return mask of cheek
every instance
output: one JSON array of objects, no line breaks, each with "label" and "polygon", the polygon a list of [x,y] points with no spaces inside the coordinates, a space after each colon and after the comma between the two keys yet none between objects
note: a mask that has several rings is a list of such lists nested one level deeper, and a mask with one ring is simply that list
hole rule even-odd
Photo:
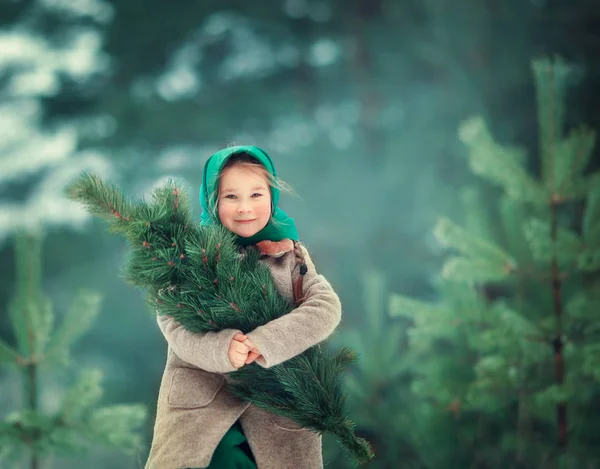
[{"label": "cheek", "polygon": [[227,218],[231,216],[231,208],[226,204],[220,203],[218,206],[218,215],[220,220],[223,221],[224,218]]},{"label": "cheek", "polygon": [[262,203],[260,208],[261,210],[261,214],[270,217],[271,213],[271,203],[270,199]]}]

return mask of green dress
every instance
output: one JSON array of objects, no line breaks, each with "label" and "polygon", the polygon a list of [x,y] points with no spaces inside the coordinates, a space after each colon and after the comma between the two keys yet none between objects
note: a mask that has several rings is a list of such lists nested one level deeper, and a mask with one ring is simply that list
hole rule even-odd
[{"label": "green dress", "polygon": [[248,443],[238,419],[228,431],[222,439],[215,450],[208,469],[258,469]]}]

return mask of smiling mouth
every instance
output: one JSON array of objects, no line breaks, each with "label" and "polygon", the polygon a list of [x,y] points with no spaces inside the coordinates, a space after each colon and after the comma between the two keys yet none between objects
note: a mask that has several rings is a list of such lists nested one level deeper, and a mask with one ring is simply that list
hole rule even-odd
[{"label": "smiling mouth", "polygon": [[237,220],[238,223],[243,223],[245,224],[250,223],[256,220]]}]

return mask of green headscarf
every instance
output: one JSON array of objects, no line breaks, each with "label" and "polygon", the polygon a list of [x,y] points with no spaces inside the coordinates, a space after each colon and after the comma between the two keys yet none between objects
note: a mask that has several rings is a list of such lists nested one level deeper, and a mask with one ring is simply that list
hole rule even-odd
[{"label": "green headscarf", "polygon": [[[231,156],[238,153],[246,153],[256,158],[267,170],[275,181],[277,181],[277,174],[271,158],[264,150],[254,146],[233,146],[221,150],[212,155],[204,165],[202,184],[200,188],[200,203],[202,208],[201,225],[221,224],[220,220],[212,215],[209,209],[209,200],[215,208],[218,192],[219,177],[224,166]],[[237,243],[244,246],[255,244],[263,240],[278,241],[287,238],[298,241],[299,239],[294,220],[287,215],[284,211],[277,207],[280,193],[278,189],[270,186],[272,206],[271,217],[266,226],[252,237],[237,237]]]}]

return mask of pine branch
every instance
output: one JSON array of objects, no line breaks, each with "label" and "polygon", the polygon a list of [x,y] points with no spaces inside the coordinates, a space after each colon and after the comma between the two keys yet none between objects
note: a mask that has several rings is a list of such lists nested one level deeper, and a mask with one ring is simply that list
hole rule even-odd
[{"label": "pine branch", "polygon": [[19,364],[23,363],[23,359],[15,349],[10,346],[4,341],[0,339],[0,362],[6,362],[10,363],[13,362]]},{"label": "pine branch", "polygon": [[69,354],[69,349],[82,334],[89,329],[90,325],[98,314],[100,303],[100,296],[94,293],[84,290],[80,290],[76,295],[69,309],[60,326],[56,328],[49,342],[42,360],[48,364],[56,363],[65,364],[68,362]]},{"label": "pine branch", "polygon": [[590,244],[596,242],[600,239],[600,186],[590,192],[587,199],[582,225],[583,238],[586,243]]},{"label": "pine branch", "polygon": [[469,149],[469,161],[472,171],[504,189],[507,195],[516,200],[526,201],[537,207],[541,207],[547,204],[548,196],[543,186],[528,174],[523,164],[525,153],[522,149],[502,147],[495,142],[484,120],[480,115],[467,120],[461,125],[459,135],[460,139]]},{"label": "pine branch", "polygon": [[68,196],[83,203],[89,212],[106,218],[114,223],[117,221],[131,221],[130,214],[132,210],[131,205],[126,202],[122,193],[117,189],[115,185],[103,183],[100,178],[82,171],[82,176],[79,181],[69,187],[67,191]]},{"label": "pine branch", "polygon": [[559,186],[555,194],[559,200],[563,201],[574,195],[574,182],[578,180],[589,161],[595,145],[596,135],[594,131],[586,127],[582,127],[571,132],[567,139],[563,141],[557,151],[564,154],[561,162],[566,166],[561,166],[559,171],[555,171],[556,175],[562,179],[559,182]]},{"label": "pine branch", "polygon": [[98,380],[93,374],[84,371],[80,380],[71,392],[67,394],[65,408],[69,411],[49,416],[37,407],[41,383],[39,379],[41,366],[55,364],[67,358],[70,345],[89,327],[90,320],[97,314],[98,296],[90,293],[82,294],[67,315],[60,328],[53,332],[54,318],[50,301],[44,297],[41,287],[41,247],[40,236],[21,231],[16,238],[16,248],[17,282],[15,295],[10,304],[10,314],[18,348],[13,348],[0,340],[0,362],[16,362],[23,375],[25,409],[10,413],[4,422],[0,422],[0,463],[3,467],[17,458],[21,459],[27,454],[30,459],[29,467],[34,469],[40,466],[44,457],[58,451],[70,454],[95,444],[102,438],[126,451],[131,450],[131,442],[140,438],[134,431],[145,417],[145,412],[141,406],[124,406],[121,419],[116,419],[117,425],[124,427],[122,422],[125,417],[129,435],[118,436],[121,428],[116,429],[106,426],[95,433],[91,431],[90,404],[94,403],[90,396],[97,394]]},{"label": "pine branch", "polygon": [[[133,285],[147,290],[147,301],[152,311],[158,314],[171,316],[188,330],[194,332],[211,331],[233,328],[247,332],[293,310],[295,306],[277,292],[268,267],[259,262],[259,251],[251,246],[241,253],[235,242],[234,235],[221,226],[200,226],[192,221],[186,193],[171,181],[153,193],[153,203],[125,203],[123,194],[114,186],[86,173],[67,191],[69,198],[85,203],[91,212],[107,220],[113,232],[119,231],[131,246],[124,268],[124,279]],[[265,410],[285,416],[318,433],[329,432],[336,435],[340,443],[358,463],[364,463],[374,457],[369,444],[354,434],[354,423],[347,417],[341,370],[356,358],[347,347],[333,354],[317,345],[277,366],[265,369],[254,363],[229,374],[228,387],[233,394]]]},{"label": "pine branch", "polygon": [[440,218],[435,226],[434,235],[439,242],[446,246],[452,247],[461,253],[464,257],[452,257],[447,260],[442,272],[443,278],[451,278],[457,281],[472,281],[477,282],[501,280],[507,277],[516,267],[516,261],[500,247],[489,241],[469,233],[468,231],[445,218]]}]

